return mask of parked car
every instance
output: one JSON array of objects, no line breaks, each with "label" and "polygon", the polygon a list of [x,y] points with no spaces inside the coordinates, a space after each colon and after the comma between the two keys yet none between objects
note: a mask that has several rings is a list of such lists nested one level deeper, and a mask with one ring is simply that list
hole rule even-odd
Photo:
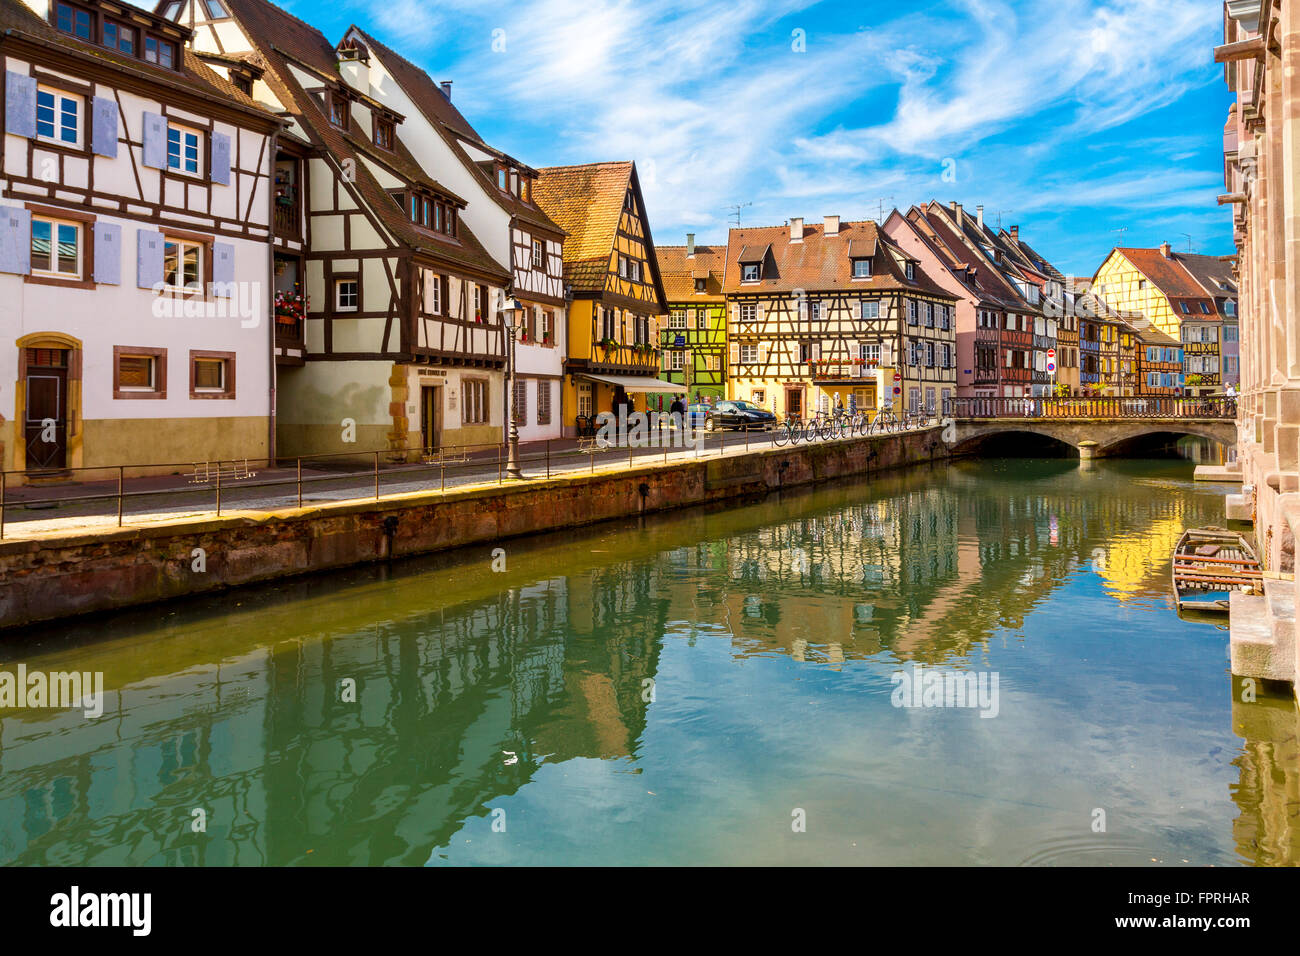
[{"label": "parked car", "polygon": [[703,423],[706,430],[711,431],[721,429],[768,430],[775,427],[777,419],[774,414],[748,402],[739,400],[724,400],[711,405],[689,405],[692,423],[700,421],[696,415],[697,408],[703,412]]}]

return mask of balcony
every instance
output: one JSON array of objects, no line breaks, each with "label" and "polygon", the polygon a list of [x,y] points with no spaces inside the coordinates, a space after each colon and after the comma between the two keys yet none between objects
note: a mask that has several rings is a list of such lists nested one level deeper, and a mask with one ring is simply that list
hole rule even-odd
[{"label": "balcony", "polygon": [[809,362],[810,375],[814,381],[841,381],[874,378],[878,362],[874,360],[865,361],[860,360],[844,362]]},{"label": "balcony", "polygon": [[277,197],[274,208],[274,229],[276,237],[292,239],[300,239],[302,234],[301,225],[301,208],[296,192],[291,196]]}]

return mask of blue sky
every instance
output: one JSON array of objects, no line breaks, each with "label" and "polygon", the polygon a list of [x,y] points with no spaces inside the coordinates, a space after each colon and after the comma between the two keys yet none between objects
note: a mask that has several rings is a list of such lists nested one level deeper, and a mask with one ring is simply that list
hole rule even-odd
[{"label": "blue sky", "polygon": [[863,2],[790,0],[522,0],[506,4],[467,0],[285,1],[286,7],[337,41],[350,21],[360,23],[440,80],[453,80],[453,99],[487,141],[534,166],[631,158],[639,165],[656,242],[680,244],[691,230],[704,242],[725,240],[731,204],[744,203],[744,225],[780,224],[791,216],[865,218],[932,198],[984,205],[990,221],[1020,225],[1022,236],[1066,273],[1090,275],[1113,245],[1154,246],[1163,241],[1209,255],[1232,253],[1229,211],[1214,204],[1222,188],[1222,130],[1230,97],[1211,51],[1221,39],[1221,5],[1213,0]]}]

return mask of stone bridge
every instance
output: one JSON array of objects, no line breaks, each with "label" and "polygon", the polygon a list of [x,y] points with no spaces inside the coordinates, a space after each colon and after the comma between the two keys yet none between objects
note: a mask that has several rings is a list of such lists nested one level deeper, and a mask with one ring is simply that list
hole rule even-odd
[{"label": "stone bridge", "polygon": [[981,440],[994,435],[1028,433],[1054,439],[1077,450],[1081,458],[1104,457],[1117,452],[1124,445],[1152,435],[1192,436],[1213,440],[1229,448],[1236,443],[1235,401],[1221,398],[1197,399],[1157,397],[1150,398],[1060,399],[1005,399],[959,398],[951,400],[949,421],[943,436],[957,455],[971,448]]}]

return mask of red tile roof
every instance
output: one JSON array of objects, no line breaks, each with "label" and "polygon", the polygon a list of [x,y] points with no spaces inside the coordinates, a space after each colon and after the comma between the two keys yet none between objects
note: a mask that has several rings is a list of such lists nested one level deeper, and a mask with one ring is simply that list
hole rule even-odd
[{"label": "red tile roof", "polygon": [[[696,245],[694,257],[687,259],[685,246],[657,246],[656,250],[660,272],[669,304],[724,302],[722,286],[726,259],[726,247]],[[706,280],[705,293],[695,292],[695,281],[698,277]]]}]

